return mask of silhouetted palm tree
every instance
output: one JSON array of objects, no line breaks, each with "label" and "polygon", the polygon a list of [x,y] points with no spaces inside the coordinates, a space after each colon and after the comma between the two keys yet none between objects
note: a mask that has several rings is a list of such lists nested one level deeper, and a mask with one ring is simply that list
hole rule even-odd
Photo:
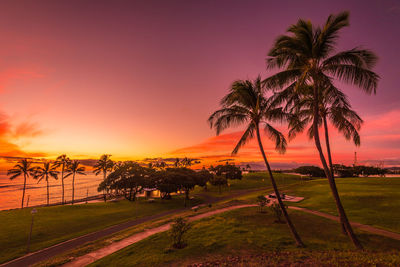
[{"label": "silhouetted palm tree", "polygon": [[74,204],[74,192],[75,186],[74,188],[75,175],[78,174],[82,175],[86,175],[85,171],[85,167],[81,166],[79,166],[80,164],[81,163],[77,160],[73,160],[73,161],[69,163],[67,169],[66,168],[66,173],[67,173],[65,177],[66,178],[71,175],[72,175],[73,179],[72,180],[72,204]]},{"label": "silhouetted palm tree", "polygon": [[43,163],[43,167],[38,167],[35,169],[34,178],[38,180],[38,183],[44,179],[46,181],[47,193],[47,207],[49,204],[49,178],[51,177],[57,180],[58,178],[58,174],[59,172],[55,169],[57,169],[57,165],[53,165],[48,161]]},{"label": "silhouetted palm tree", "polygon": [[284,136],[269,123],[272,121],[281,121],[286,118],[281,108],[271,105],[273,99],[266,99],[263,95],[261,84],[261,79],[259,76],[254,82],[250,81],[244,81],[240,80],[233,83],[228,94],[221,101],[222,108],[213,113],[208,120],[212,128],[215,128],[217,135],[227,128],[243,124],[247,127],[243,135],[234,149],[232,154],[238,153],[239,149],[243,146],[256,135],[259,147],[270,177],[273,188],[279,204],[290,230],[298,246],[303,247],[304,245],[293,224],[289,216],[283,203],[269,164],[264,151],[259,129],[261,124],[265,126],[264,130],[275,143],[275,148],[282,153],[286,150],[286,141]]},{"label": "silhouetted palm tree", "polygon": [[335,78],[341,81],[357,86],[369,94],[376,91],[379,76],[371,70],[377,61],[376,55],[372,52],[368,50],[356,48],[334,54],[339,32],[342,28],[349,25],[348,16],[348,12],[343,12],[337,15],[330,15],[322,28],[314,26],[310,21],[305,21],[301,19],[294,25],[290,26],[288,30],[289,35],[283,35],[278,38],[268,55],[267,64],[269,68],[279,67],[286,69],[270,77],[264,81],[265,86],[269,88],[282,88],[288,85],[293,86],[295,90],[305,84],[312,85],[312,97],[314,102],[313,109],[313,135],[316,147],[319,153],[320,159],[326,175],[337,207],[341,222],[344,224],[347,233],[356,247],[361,249],[362,245],[354,234],[343,207],[338,193],[334,178],[328,166],[322,149],[318,130],[319,126],[320,116],[319,104],[321,103],[321,93],[326,85],[330,85]]},{"label": "silhouetted palm tree", "polygon": [[64,173],[70,162],[70,159],[64,154],[57,157],[57,158],[54,164],[56,165],[54,166],[60,167],[61,165],[61,173],[62,191],[62,204],[66,203],[65,202],[64,193],[64,179],[66,178],[64,175]]},{"label": "silhouetted palm tree", "polygon": [[[100,157],[100,158],[94,166],[94,168],[93,172],[94,172],[96,176],[101,173],[103,173],[103,181],[105,181],[107,177],[107,172],[113,170],[114,162],[110,159],[111,155],[105,154]],[[104,201],[106,201],[106,194],[104,191]]]},{"label": "silhouetted palm tree", "polygon": [[35,167],[31,167],[32,162],[27,159],[21,159],[12,169],[8,170],[7,175],[10,176],[10,180],[12,180],[22,175],[24,176],[24,184],[22,197],[21,206],[21,210],[24,206],[24,199],[25,195],[27,178],[34,173],[35,169]]}]

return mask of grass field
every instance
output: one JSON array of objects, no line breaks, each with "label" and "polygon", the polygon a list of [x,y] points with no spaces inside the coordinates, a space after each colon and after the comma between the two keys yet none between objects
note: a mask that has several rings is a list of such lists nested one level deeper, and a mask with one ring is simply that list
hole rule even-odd
[{"label": "grass field", "polygon": [[[345,209],[350,220],[353,221],[378,227],[400,233],[400,178],[386,178],[370,177],[368,178],[338,178],[336,181],[340,196]],[[285,191],[291,194],[305,197],[305,200],[295,205],[337,215],[336,207],[328,184],[325,178],[311,181],[301,185],[296,185]]]},{"label": "grass field", "polygon": [[[36,215],[31,247],[32,252],[72,238],[92,232],[129,220],[183,207],[183,196],[174,196],[171,200],[157,200],[153,203],[125,201],[39,208]],[[204,234],[194,231],[205,222],[199,222],[189,235],[191,239],[199,241],[194,251],[203,249],[207,252],[222,252],[214,257],[223,257],[228,255],[229,250],[242,250],[249,253],[269,252],[279,248],[286,250],[294,249],[285,225],[273,224],[267,214],[258,214],[252,211],[248,215],[238,211],[227,214],[227,218],[219,216],[209,221],[216,225],[204,227]],[[379,227],[400,233],[400,178],[343,178],[336,181],[346,210],[351,220]],[[0,211],[0,263],[25,254],[27,236],[31,220],[30,209],[22,210]],[[329,213],[336,214],[336,209],[326,179],[302,181],[297,175],[275,174],[278,186],[288,193],[306,197],[302,202],[289,204],[296,205]],[[339,248],[348,249],[353,248],[347,239],[340,236],[337,224],[314,216],[292,212],[294,216],[294,220],[301,230],[309,249],[328,250]],[[194,205],[209,198],[216,200],[220,197],[225,197],[241,191],[260,189],[261,191],[248,191],[248,194],[238,198],[253,202],[259,194],[272,192],[269,178],[266,173],[251,173],[244,175],[243,179],[230,181],[230,186],[223,188],[222,194],[218,194],[218,187],[209,186],[207,192],[202,188],[197,188],[190,194],[196,198],[190,203]],[[182,251],[174,251],[170,254],[159,254],[158,250],[164,250],[168,242],[160,241],[157,236],[149,238],[157,240],[154,253],[155,261],[160,263],[171,262],[180,258],[194,260],[189,256],[191,247]],[[361,233],[361,239],[367,243],[369,248],[392,248],[393,241]],[[143,264],[152,251],[144,246],[145,252],[137,263]],[[316,236],[326,223],[329,227],[329,231]],[[248,223],[240,218],[234,217],[239,215],[251,218]],[[255,248],[255,251],[247,251],[247,247]],[[310,221],[310,230],[305,226]],[[160,234],[167,240],[166,234]],[[183,251],[187,251],[187,255],[182,255]],[[367,259],[365,255],[358,256]]]},{"label": "grass field", "polygon": [[[282,252],[286,251],[293,252],[293,255],[300,254],[299,258],[293,257],[293,261],[304,260],[308,261],[314,257],[314,253],[326,252],[333,255],[329,260],[336,262],[341,262],[341,253],[350,252],[352,256],[342,256],[347,260],[353,260],[360,264],[371,264],[389,260],[400,265],[400,256],[392,251],[400,246],[400,242],[362,232],[357,232],[366,249],[380,252],[372,253],[355,252],[351,243],[344,235],[340,234],[340,229],[337,223],[311,215],[295,212],[290,213],[307,247],[304,251],[296,248],[286,225],[274,223],[274,218],[268,213],[259,213],[256,208],[245,208],[203,219],[194,223],[192,228],[187,235],[188,247],[178,250],[170,250],[171,240],[167,232],[157,234],[93,263],[92,266],[179,266],[206,261],[215,258],[222,258],[234,255],[254,255],[277,251]],[[318,255],[314,260],[324,259]],[[288,257],[281,259],[287,262]]]},{"label": "grass field", "polygon": [[[31,245],[31,251],[38,250],[72,238],[102,229],[126,221],[162,212],[168,210],[183,208],[183,202],[182,197],[176,197],[167,201],[156,200],[153,204],[145,201],[133,202],[126,201],[112,202],[103,203],[105,202],[80,205],[72,205],[38,208],[35,217]],[[29,209],[6,211],[0,212],[0,263],[4,262],[25,254],[27,238],[31,221],[30,207]],[[197,204],[200,200],[194,200]]]},{"label": "grass field", "polygon": [[[148,203],[144,201],[134,202],[124,201],[76,205],[72,205],[39,208],[35,218],[30,251],[35,251],[64,241],[72,238],[103,229],[109,226],[169,210],[183,208],[183,196],[173,196],[172,200],[157,200],[153,203]],[[0,263],[7,261],[25,254],[27,240],[31,219],[30,208],[21,210],[0,211],[0,252]],[[233,181],[231,187],[225,187],[222,195],[218,194],[218,188],[210,186],[206,193],[201,187],[191,193],[192,196],[200,192],[203,198],[208,196],[215,197],[222,197],[231,194],[231,191],[236,191],[246,189],[251,189],[268,186],[268,182],[262,181],[260,174],[250,174],[244,176],[243,180],[237,180]],[[281,179],[294,182],[296,177],[281,175]],[[196,196],[189,204],[195,205],[203,200]]]}]

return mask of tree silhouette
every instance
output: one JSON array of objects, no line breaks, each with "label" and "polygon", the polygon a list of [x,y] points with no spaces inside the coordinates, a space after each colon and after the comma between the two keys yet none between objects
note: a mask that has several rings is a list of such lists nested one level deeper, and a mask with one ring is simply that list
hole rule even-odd
[{"label": "tree silhouette", "polygon": [[85,167],[81,166],[80,167],[80,162],[77,160],[73,160],[73,161],[69,163],[67,168],[65,178],[66,178],[71,175],[72,175],[73,179],[72,180],[72,202],[70,203],[74,204],[75,180],[75,175],[78,174],[82,175],[86,175],[85,171]]},{"label": "tree silhouette", "polygon": [[295,25],[291,25],[287,30],[288,34],[278,37],[273,47],[268,53],[267,68],[285,68],[264,81],[264,85],[269,88],[282,88],[286,86],[293,86],[295,91],[303,85],[312,85],[313,113],[312,128],[315,145],[319,153],[320,159],[330,186],[338,211],[341,223],[345,226],[346,231],[355,246],[360,249],[363,247],[353,232],[340,199],[335,182],[322,150],[318,129],[319,129],[321,96],[323,89],[335,79],[357,86],[369,94],[376,91],[379,76],[371,70],[377,61],[376,55],[369,50],[356,48],[336,53],[335,49],[340,30],[349,25],[348,12],[344,12],[329,16],[323,27],[315,26],[311,22],[300,19]]},{"label": "tree silhouette", "polygon": [[263,96],[263,89],[261,85],[261,78],[259,77],[254,81],[247,81],[238,80],[233,83],[228,94],[221,100],[221,104],[222,108],[213,113],[210,117],[209,121],[211,128],[215,128],[217,135],[229,127],[246,124],[246,129],[244,133],[236,146],[233,150],[232,154],[237,154],[239,150],[243,146],[256,135],[259,147],[270,177],[273,188],[280,206],[284,215],[289,228],[296,242],[299,247],[305,247],[293,224],[289,216],[283,203],[271,169],[264,150],[260,134],[260,125],[264,125],[264,130],[275,143],[275,148],[282,153],[286,150],[286,141],[284,136],[269,123],[272,121],[281,121],[287,117],[282,110],[282,108],[276,107],[273,103],[272,98],[268,99]]},{"label": "tree silhouette", "polygon": [[70,159],[65,155],[67,154],[64,154],[57,157],[55,162],[55,166],[60,167],[61,167],[61,174],[62,192],[62,204],[66,203],[65,202],[64,191],[64,179],[66,178],[64,175],[65,171],[68,166],[69,162],[70,164]]},{"label": "tree silhouette", "polygon": [[53,165],[48,161],[43,163],[43,167],[37,167],[35,170],[34,174],[34,178],[38,180],[38,183],[44,179],[46,181],[47,193],[47,206],[49,206],[49,179],[50,177],[56,179],[57,181],[58,177],[58,173],[60,173],[55,169],[57,169],[57,165]]},{"label": "tree silhouette", "polygon": [[21,210],[24,206],[24,200],[26,188],[26,182],[28,177],[34,174],[35,169],[36,168],[31,166],[32,162],[27,159],[21,159],[12,169],[8,170],[7,175],[10,176],[10,180],[12,180],[22,175],[24,176],[24,182],[22,198],[21,205]]}]

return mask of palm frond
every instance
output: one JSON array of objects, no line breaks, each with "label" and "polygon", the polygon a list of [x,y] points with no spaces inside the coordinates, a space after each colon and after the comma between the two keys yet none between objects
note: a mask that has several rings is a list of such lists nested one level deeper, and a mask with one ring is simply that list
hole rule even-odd
[{"label": "palm frond", "polygon": [[241,147],[242,147],[250,140],[254,137],[254,132],[255,128],[254,124],[251,123],[247,128],[237,144],[233,150],[231,154],[234,155],[236,155]]},{"label": "palm frond", "polygon": [[287,143],[286,139],[283,134],[268,123],[265,123],[265,126],[264,131],[268,134],[269,138],[275,142],[275,149],[280,153],[285,153],[287,145]]}]

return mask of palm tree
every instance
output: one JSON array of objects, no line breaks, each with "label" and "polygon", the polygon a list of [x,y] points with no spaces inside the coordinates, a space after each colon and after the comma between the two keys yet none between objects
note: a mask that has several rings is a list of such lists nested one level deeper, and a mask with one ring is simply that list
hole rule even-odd
[{"label": "palm tree", "polygon": [[[358,132],[360,129],[363,121],[356,112],[352,110],[346,95],[335,87],[332,83],[322,87],[320,94],[320,99],[318,107],[319,111],[319,116],[318,123],[319,127],[323,124],[329,168],[332,177],[334,177],[334,173],[328,127],[328,119],[335,128],[344,135],[347,140],[352,140],[356,146],[360,146],[360,136]],[[304,131],[305,127],[313,122],[314,108],[313,91],[313,87],[309,85],[305,85],[293,90],[295,86],[290,86],[277,94],[274,100],[280,103],[286,99],[286,103],[285,110],[293,115],[289,123],[289,138],[292,139],[300,132]],[[314,135],[312,123],[307,132],[310,139],[313,139]],[[342,233],[347,234],[345,226],[341,223]]]},{"label": "palm tree", "polygon": [[59,156],[58,156],[54,164],[56,165],[54,166],[60,167],[61,165],[61,174],[62,192],[62,204],[66,203],[65,202],[64,193],[64,179],[67,177],[63,175],[70,162],[70,159],[64,154]]},{"label": "palm tree", "polygon": [[22,175],[24,176],[24,184],[22,197],[21,206],[21,210],[24,206],[24,200],[26,188],[26,182],[28,177],[34,173],[35,169],[35,167],[31,167],[32,162],[27,159],[21,159],[12,169],[8,170],[7,175],[10,176],[10,180],[12,180]]},{"label": "palm tree", "polygon": [[85,167],[81,166],[79,166],[80,164],[81,163],[77,160],[73,160],[68,166],[68,167],[66,170],[66,174],[65,178],[71,175],[72,175],[73,179],[72,180],[72,204],[74,204],[74,187],[75,175],[78,174],[82,175],[86,175],[85,171]]},{"label": "palm tree", "polygon": [[[103,173],[103,181],[105,181],[107,177],[107,172],[113,170],[114,162],[110,159],[111,155],[105,154],[100,157],[100,158],[94,166],[94,168],[93,172],[94,172],[96,176],[101,173]],[[104,191],[104,201],[106,201],[106,194]]]},{"label": "palm tree", "polygon": [[311,22],[300,19],[296,24],[289,27],[288,32],[290,34],[278,37],[273,47],[269,52],[267,60],[267,64],[268,68],[272,68],[277,67],[286,69],[263,81],[265,86],[269,88],[282,88],[288,85],[293,86],[295,91],[304,84],[312,86],[312,98],[314,102],[313,107],[312,129],[315,145],[319,153],[320,159],[330,186],[338,211],[341,223],[345,226],[347,232],[353,243],[356,247],[361,249],[362,246],[355,235],[349,222],[339,196],[334,178],[329,168],[322,150],[318,129],[319,129],[320,114],[319,105],[321,102],[321,93],[324,87],[332,83],[335,78],[341,81],[357,86],[369,94],[376,91],[379,76],[371,70],[377,61],[376,55],[371,51],[364,49],[356,48],[336,53],[334,49],[338,38],[339,31],[344,27],[349,25],[348,16],[348,12],[343,12],[337,15],[330,15],[322,28],[313,26]]},{"label": "palm tree", "polygon": [[37,179],[38,179],[38,183],[42,180],[44,179],[46,181],[47,187],[47,206],[49,206],[49,178],[51,177],[57,180],[58,178],[58,174],[59,172],[55,169],[57,169],[57,165],[52,164],[48,161],[43,163],[43,167],[37,167],[34,174],[34,178]]},{"label": "palm tree", "polygon": [[282,112],[282,108],[277,108],[270,99],[266,99],[263,95],[261,84],[261,79],[259,76],[254,82],[246,80],[247,81],[238,80],[233,83],[228,94],[221,100],[221,104],[222,108],[213,113],[208,120],[210,124],[211,128],[215,128],[217,135],[229,127],[244,124],[246,124],[246,130],[236,146],[233,150],[232,154],[237,154],[239,150],[243,146],[256,135],[259,147],[270,177],[272,185],[280,207],[284,215],[289,228],[296,242],[299,247],[305,247],[293,224],[289,216],[283,203],[269,164],[264,151],[259,129],[261,124],[265,126],[264,130],[275,143],[276,149],[283,153],[286,148],[286,140],[282,133],[275,129],[269,122],[274,121],[280,121],[284,119],[286,115]]}]

